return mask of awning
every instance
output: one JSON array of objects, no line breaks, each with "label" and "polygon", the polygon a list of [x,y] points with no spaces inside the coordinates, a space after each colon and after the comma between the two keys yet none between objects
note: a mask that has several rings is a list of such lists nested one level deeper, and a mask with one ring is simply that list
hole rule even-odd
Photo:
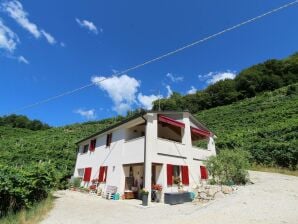
[{"label": "awning", "polygon": [[197,128],[191,127],[191,132],[196,135],[208,137],[212,136],[213,134],[209,131]]},{"label": "awning", "polygon": [[171,118],[161,115],[159,115],[158,120],[161,122],[169,124],[175,126],[182,128],[186,127],[185,126],[185,124],[181,122],[175,120]]}]

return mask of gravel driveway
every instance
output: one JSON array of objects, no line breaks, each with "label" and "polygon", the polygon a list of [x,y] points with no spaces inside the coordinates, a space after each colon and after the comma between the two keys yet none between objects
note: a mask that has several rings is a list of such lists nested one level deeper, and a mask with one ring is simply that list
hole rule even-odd
[{"label": "gravel driveway", "polygon": [[140,206],[138,200],[110,201],[94,196],[77,192],[65,191],[60,191],[56,193],[57,197],[54,208],[45,219],[42,224],[68,224],[87,223],[85,224],[126,223],[181,223],[185,224],[189,223],[231,224],[260,223],[264,224],[285,223],[298,224],[298,177],[270,173],[254,172],[250,172],[250,177],[254,184],[239,188],[239,190],[228,196],[213,201],[205,205],[190,203],[172,206],[163,204],[154,204],[146,209]]}]

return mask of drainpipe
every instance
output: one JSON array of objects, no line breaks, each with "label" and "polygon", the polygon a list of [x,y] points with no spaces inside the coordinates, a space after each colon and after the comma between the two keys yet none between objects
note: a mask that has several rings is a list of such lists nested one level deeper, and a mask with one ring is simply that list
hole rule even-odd
[{"label": "drainpipe", "polygon": [[[144,166],[143,171],[144,169],[143,182],[143,188],[145,185],[145,181],[146,177],[145,179],[146,173],[145,164],[146,166],[145,162],[146,164],[146,137],[147,133],[145,131],[144,142]],[[144,115],[141,116],[145,122],[145,125],[147,125],[147,121],[144,117]]]}]

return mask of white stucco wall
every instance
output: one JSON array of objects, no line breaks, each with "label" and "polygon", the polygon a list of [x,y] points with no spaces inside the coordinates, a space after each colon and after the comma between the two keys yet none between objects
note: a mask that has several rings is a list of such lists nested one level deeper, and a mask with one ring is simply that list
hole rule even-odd
[{"label": "white stucco wall", "polygon": [[[210,137],[208,145],[208,150],[203,150],[192,146],[191,141],[191,137],[190,126],[196,125],[190,121],[188,112],[176,117],[179,121],[185,123],[185,129],[183,132],[182,143],[175,142],[157,137],[157,130],[158,122],[156,113],[147,113],[145,116],[147,120],[147,124],[145,127],[145,136],[127,141],[124,140],[128,137],[133,137],[132,131],[134,123],[130,122],[128,127],[123,125],[117,129],[112,131],[113,135],[112,142],[110,147],[106,147],[106,134],[101,135],[96,137],[96,147],[94,152],[89,151],[84,154],[78,153],[74,176],[78,176],[78,169],[88,167],[92,167],[91,180],[99,177],[99,166],[108,166],[107,183],[102,185],[102,187],[107,185],[118,186],[118,193],[123,193],[125,184],[125,172],[127,172],[126,164],[137,164],[144,163],[144,158],[146,158],[147,167],[142,166],[138,171],[140,176],[140,170],[144,171],[148,175],[144,176],[145,188],[151,189],[151,163],[158,164],[156,171],[156,183],[163,185],[163,192],[173,192],[177,191],[177,186],[167,186],[166,164],[179,165],[187,165],[189,168],[189,179],[190,185],[183,188],[189,190],[200,182],[200,165],[204,165],[202,161],[207,159],[210,156],[216,154],[214,140]],[[88,144],[90,140],[80,143],[80,147],[79,151],[82,152],[82,148],[84,144]],[[134,125],[137,125],[144,121],[140,118]],[[130,133],[126,132],[127,128],[130,128]],[[146,144],[146,151],[144,150]]]}]

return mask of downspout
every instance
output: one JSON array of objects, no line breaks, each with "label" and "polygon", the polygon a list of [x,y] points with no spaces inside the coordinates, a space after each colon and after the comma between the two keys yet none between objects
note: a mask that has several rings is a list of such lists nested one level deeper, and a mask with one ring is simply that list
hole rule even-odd
[{"label": "downspout", "polygon": [[[143,171],[144,169],[143,182],[143,188],[145,185],[145,181],[146,171],[145,167],[146,163],[145,165],[146,161],[146,140],[147,136],[146,138],[147,133],[145,129],[144,144],[144,166]],[[147,121],[144,117],[144,115],[141,116],[142,118],[145,122],[145,126],[147,127]]]}]

